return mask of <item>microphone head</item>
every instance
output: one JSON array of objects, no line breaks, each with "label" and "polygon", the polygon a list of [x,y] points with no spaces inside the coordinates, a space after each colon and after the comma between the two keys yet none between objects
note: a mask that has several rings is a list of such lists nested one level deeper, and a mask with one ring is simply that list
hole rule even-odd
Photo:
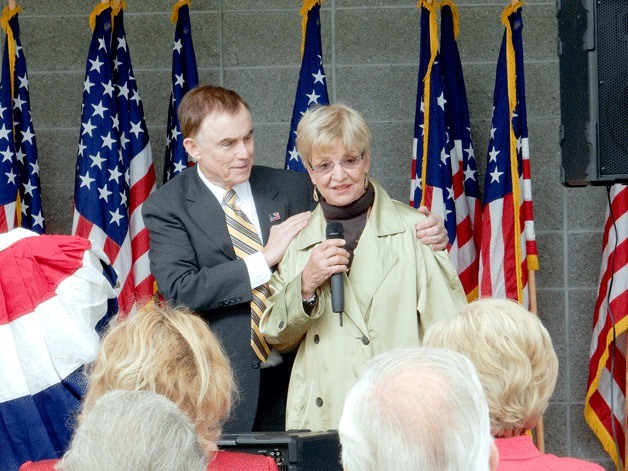
[{"label": "microphone head", "polygon": [[326,229],[326,239],[340,238],[344,238],[344,228],[341,222],[336,221],[332,221],[327,224]]}]

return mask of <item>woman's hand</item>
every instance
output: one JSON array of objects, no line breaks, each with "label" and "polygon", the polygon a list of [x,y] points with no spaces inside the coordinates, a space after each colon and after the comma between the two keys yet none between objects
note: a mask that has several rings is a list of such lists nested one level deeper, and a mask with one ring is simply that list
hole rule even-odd
[{"label": "woman's hand", "polygon": [[335,273],[348,272],[349,253],[343,247],[346,242],[344,239],[329,239],[322,242],[319,246],[312,250],[310,257],[303,270],[301,277],[302,290],[301,290],[303,299],[311,299],[317,288],[322,285]]}]

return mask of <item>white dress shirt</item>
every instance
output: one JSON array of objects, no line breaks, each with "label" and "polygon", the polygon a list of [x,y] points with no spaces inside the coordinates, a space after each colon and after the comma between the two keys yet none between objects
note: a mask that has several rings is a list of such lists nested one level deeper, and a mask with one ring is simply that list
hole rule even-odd
[{"label": "white dress shirt", "polygon": [[[233,186],[236,193],[236,205],[243,211],[254,226],[263,246],[265,242],[262,233],[249,181]],[[247,268],[252,289],[269,281],[272,274],[262,253],[257,252],[243,258]],[[197,169],[200,179],[208,188],[224,209],[223,200],[227,190],[209,181],[202,173],[198,164]]]},{"label": "white dress shirt", "polygon": [[[254,226],[262,244],[266,242],[263,237],[249,181],[233,186],[236,193],[236,204],[246,215]],[[258,252],[242,258],[246,265],[252,289],[269,281],[272,274],[262,253]],[[197,165],[198,174],[201,180],[216,198],[224,211],[223,199],[228,190],[227,190],[209,181],[202,173],[199,166]],[[279,365],[283,360],[280,354],[273,347],[267,360],[261,364],[262,368]]]}]

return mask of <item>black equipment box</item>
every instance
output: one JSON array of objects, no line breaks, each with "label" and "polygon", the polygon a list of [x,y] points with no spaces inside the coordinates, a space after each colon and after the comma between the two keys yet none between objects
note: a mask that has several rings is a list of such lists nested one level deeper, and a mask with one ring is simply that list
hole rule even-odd
[{"label": "black equipment box", "polygon": [[628,0],[556,0],[558,23],[558,50],[560,73],[561,126],[560,131],[561,159],[561,181],[565,186],[604,185],[628,182]]},{"label": "black equipment box", "polygon": [[272,457],[276,461],[280,471],[342,471],[340,460],[340,445],[337,431],[318,432],[302,431],[288,431],[286,432],[264,432],[237,434],[224,434],[217,443],[220,450],[253,454],[260,454]]}]

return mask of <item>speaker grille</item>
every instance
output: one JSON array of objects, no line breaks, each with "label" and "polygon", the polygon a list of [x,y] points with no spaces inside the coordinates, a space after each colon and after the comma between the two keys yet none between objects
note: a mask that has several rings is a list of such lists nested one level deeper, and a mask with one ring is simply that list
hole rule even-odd
[{"label": "speaker grille", "polygon": [[603,0],[596,2],[598,67],[598,92],[600,109],[599,124],[598,172],[600,177],[604,177],[616,175],[628,176],[628,3],[624,0]]}]

